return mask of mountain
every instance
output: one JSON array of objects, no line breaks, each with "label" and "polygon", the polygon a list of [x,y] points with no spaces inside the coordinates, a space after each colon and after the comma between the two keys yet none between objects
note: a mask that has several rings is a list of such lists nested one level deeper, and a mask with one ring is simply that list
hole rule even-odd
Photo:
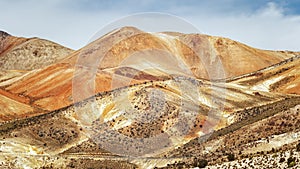
[{"label": "mountain", "polygon": [[[232,163],[237,166],[249,165],[239,160],[247,160],[255,165],[275,167],[284,165],[277,162],[272,163],[267,159],[280,153],[293,153],[297,158],[296,147],[299,130],[299,75],[300,53],[287,51],[271,51],[256,49],[230,39],[200,34],[186,34],[171,32],[148,33],[133,27],[126,27],[114,30],[76,51],[61,47],[49,47],[43,43],[54,45],[54,43],[39,39],[16,38],[1,32],[1,58],[3,69],[0,73],[0,139],[0,167],[31,168],[99,168],[103,167],[124,168],[191,168],[206,163],[212,167],[225,167]],[[43,60],[48,57],[54,59],[41,65],[39,58]],[[39,57],[34,55],[34,50],[48,55]],[[251,159],[266,161],[266,165],[259,164]],[[28,62],[21,61],[28,56]]]},{"label": "mountain", "polygon": [[47,40],[36,38],[26,38],[16,37],[12,36],[5,32],[1,31],[0,34],[1,39],[0,40],[0,66],[2,70],[31,70],[41,68],[57,62],[62,59],[67,55],[68,55],[73,51],[70,49],[62,46],[56,43]]},{"label": "mountain", "polygon": [[[30,101],[30,106],[38,108],[46,112],[55,110],[66,106],[89,97],[97,93],[128,85],[129,80],[131,84],[140,83],[145,81],[169,78],[177,74],[196,78],[213,79],[231,77],[240,75],[244,73],[252,72],[294,56],[299,53],[293,52],[281,52],[267,51],[251,48],[243,44],[224,38],[210,36],[198,34],[192,34],[188,35],[175,33],[148,33],[132,27],[125,27],[113,31],[91,43],[85,47],[68,55],[61,55],[61,59],[54,63],[48,66],[30,71],[22,76],[7,79],[0,82],[0,87],[5,91],[15,96],[21,95]],[[96,83],[91,82],[91,88],[95,87],[95,91],[89,92],[84,91],[80,92],[81,89],[85,89],[89,76],[92,76],[90,69],[98,69],[96,76]],[[37,39],[31,39],[23,45],[18,45],[12,49],[8,50],[7,54],[14,49],[26,49],[19,46],[35,46]],[[76,85],[77,92],[75,97],[72,97],[73,77],[78,77]],[[65,49],[58,48],[57,53],[63,53]],[[41,48],[40,51],[51,50],[47,48]],[[0,54],[2,59],[9,55]],[[39,60],[34,59],[29,63],[34,63]],[[13,39],[19,40],[20,39],[11,37]],[[22,66],[17,70],[22,70]],[[36,113],[32,111],[32,116]],[[46,41],[41,40],[41,43]]]},{"label": "mountain", "polygon": [[21,93],[15,93],[5,89],[6,83],[18,81],[22,81],[24,76],[28,75],[46,67],[47,66],[58,62],[68,55],[74,51],[58,44],[47,40],[36,38],[28,38],[16,37],[12,36],[5,32],[1,31],[0,32],[0,82],[4,84],[4,86],[0,87],[0,97],[2,98],[0,106],[1,114],[0,121],[5,121],[9,120],[22,118],[40,114],[46,112],[38,107],[30,103],[31,101],[29,97],[25,96]]},{"label": "mountain", "polygon": [[[158,56],[147,56],[147,53],[143,53],[143,61],[153,62],[153,57],[158,57],[163,59],[159,56],[168,54],[173,56],[166,57],[165,55],[164,59],[168,59],[169,57],[177,61],[183,62],[193,75],[198,78],[210,79],[219,78],[215,75],[208,75],[209,65],[217,64],[219,57],[221,63],[224,68],[225,77],[233,77],[252,72],[274,64],[299,54],[299,52],[279,51],[269,51],[256,49],[235,41],[225,38],[211,36],[200,34],[183,34],[166,32],[164,33],[147,33],[132,27],[126,27],[113,31],[84,47],[81,51],[80,57],[88,57],[90,60],[85,61],[82,63],[91,66],[97,57],[101,57],[101,64],[98,68],[102,69],[118,67],[120,62],[139,54],[133,54],[138,51],[148,52],[153,48]],[[73,55],[66,60],[66,62],[75,64],[78,58]],[[94,56],[93,52],[98,51],[100,45],[103,53],[98,53]],[[165,69],[165,73],[171,73],[169,69]],[[115,62],[110,62],[112,58]],[[160,64],[167,60],[162,60]],[[176,69],[176,73],[180,73]],[[80,59],[77,63],[81,61]]]}]

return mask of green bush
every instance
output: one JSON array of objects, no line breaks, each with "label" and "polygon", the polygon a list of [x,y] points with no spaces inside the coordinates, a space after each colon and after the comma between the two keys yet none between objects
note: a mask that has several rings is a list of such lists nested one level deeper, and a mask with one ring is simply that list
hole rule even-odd
[{"label": "green bush", "polygon": [[287,163],[288,167],[292,167],[296,165],[295,158],[293,157],[289,157],[287,161]]},{"label": "green bush", "polygon": [[208,165],[208,161],[204,159],[195,159],[193,163],[194,168],[195,167],[204,168]]},{"label": "green bush", "polygon": [[296,165],[295,161],[292,161],[292,162],[288,164],[288,168],[293,167]]},{"label": "green bush", "polygon": [[227,156],[227,159],[230,161],[234,161],[235,159],[235,158],[234,154],[229,153]]}]

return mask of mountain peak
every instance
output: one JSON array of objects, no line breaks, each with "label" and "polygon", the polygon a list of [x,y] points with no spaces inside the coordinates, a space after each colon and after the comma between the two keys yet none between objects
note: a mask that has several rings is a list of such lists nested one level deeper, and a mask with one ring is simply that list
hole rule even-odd
[{"label": "mountain peak", "polygon": [[8,36],[12,36],[6,32],[0,30],[0,39],[2,40],[6,38]]}]

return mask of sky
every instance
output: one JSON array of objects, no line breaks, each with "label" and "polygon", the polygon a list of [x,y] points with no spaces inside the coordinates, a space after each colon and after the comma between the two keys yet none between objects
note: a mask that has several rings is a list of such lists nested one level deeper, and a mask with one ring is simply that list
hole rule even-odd
[{"label": "sky", "polygon": [[[26,37],[38,37],[50,40],[74,49],[78,49],[88,44],[98,31],[105,30],[106,26],[137,13],[149,12],[164,13],[179,17],[187,23],[196,27],[199,32],[206,34],[225,37],[238,41],[257,48],[272,50],[287,50],[300,51],[300,0],[195,0],[93,0],[0,0],[0,30],[5,31],[12,35]],[[176,28],[176,25],[170,25]]]}]

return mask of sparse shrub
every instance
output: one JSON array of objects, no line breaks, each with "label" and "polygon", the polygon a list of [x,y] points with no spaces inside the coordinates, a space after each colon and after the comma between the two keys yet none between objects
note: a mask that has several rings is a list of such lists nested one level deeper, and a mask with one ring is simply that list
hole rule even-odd
[{"label": "sparse shrub", "polygon": [[288,167],[292,167],[296,165],[295,158],[293,157],[289,157],[287,161],[287,163]]},{"label": "sparse shrub", "polygon": [[204,168],[208,165],[208,161],[204,159],[194,159],[193,166],[195,167]]},{"label": "sparse shrub", "polygon": [[281,157],[279,161],[279,163],[283,163],[285,160],[285,158]]},{"label": "sparse shrub", "polygon": [[271,151],[273,153],[275,153],[275,149],[273,147]]},{"label": "sparse shrub", "polygon": [[235,158],[234,154],[230,153],[227,155],[227,159],[230,161],[234,161],[235,159]]},{"label": "sparse shrub", "polygon": [[290,162],[295,161],[295,158],[291,157],[289,157],[287,161],[288,163],[292,163]]},{"label": "sparse shrub", "polygon": [[295,161],[292,161],[292,162],[288,164],[288,168],[293,167],[296,165]]},{"label": "sparse shrub", "polygon": [[300,151],[300,144],[299,142],[296,146],[296,149],[299,153]]}]

